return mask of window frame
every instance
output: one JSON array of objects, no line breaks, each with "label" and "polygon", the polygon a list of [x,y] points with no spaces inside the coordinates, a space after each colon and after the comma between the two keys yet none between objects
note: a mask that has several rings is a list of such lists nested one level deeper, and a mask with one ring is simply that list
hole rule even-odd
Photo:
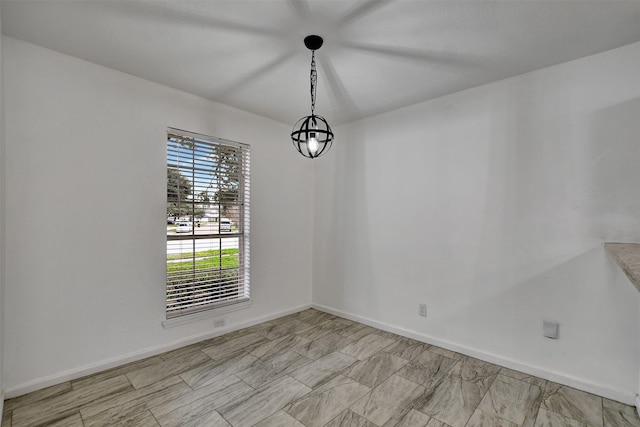
[{"label": "window frame", "polygon": [[[178,194],[178,210],[182,212],[181,204],[192,207],[189,215],[193,230],[188,234],[166,234],[167,258],[165,270],[165,326],[182,323],[185,319],[202,317],[243,308],[251,304],[250,285],[250,146],[246,144],[174,128],[168,128],[166,141],[167,197],[165,205],[168,219],[171,202],[169,194],[169,181],[170,169],[176,170],[181,177],[185,176],[182,172],[191,170],[192,180],[188,196],[183,201]],[[196,178],[196,170],[202,170],[203,165],[197,162],[203,162],[204,166],[215,165],[204,173],[211,177],[211,183],[216,182],[217,190],[222,179],[233,182],[237,181],[236,200],[230,204],[237,208],[237,231],[223,232],[220,228],[223,212],[221,199],[226,196],[221,192],[217,192],[218,232],[200,233],[196,234],[196,205],[200,204],[204,209],[204,202],[198,202],[196,184],[201,177]],[[171,262],[168,255],[170,246],[172,241],[184,241],[191,242],[193,252],[186,252],[182,249],[177,252],[191,257],[179,258],[193,263],[193,277],[190,283],[182,283],[179,289],[176,284],[170,285],[169,266]],[[219,269],[197,267],[198,253],[196,242],[203,239],[218,239],[219,251],[211,260],[219,259]],[[223,255],[222,242],[237,239],[237,267],[223,267],[222,262]],[[214,154],[226,153],[234,157],[234,161],[223,165],[214,161]],[[170,154],[174,154],[181,159],[191,160],[190,166],[182,166],[178,160],[171,165]],[[197,274],[217,274],[217,282],[197,281],[202,279]],[[206,152],[209,148],[211,156],[198,158],[196,153]],[[180,281],[190,273],[180,272]],[[191,300],[184,294],[195,294]],[[217,204],[207,201],[207,207]],[[191,148],[182,148],[190,142]],[[191,149],[191,157],[187,156]],[[176,280],[175,272],[172,279]]]}]

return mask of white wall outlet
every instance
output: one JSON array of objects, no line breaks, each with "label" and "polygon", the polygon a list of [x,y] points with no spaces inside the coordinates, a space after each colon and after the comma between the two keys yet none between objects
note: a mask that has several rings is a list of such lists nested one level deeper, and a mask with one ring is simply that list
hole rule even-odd
[{"label": "white wall outlet", "polygon": [[219,319],[214,319],[214,328],[217,328],[224,327],[226,323],[225,318],[221,318]]},{"label": "white wall outlet", "polygon": [[427,308],[426,304],[419,304],[419,315],[425,317],[427,316]]},{"label": "white wall outlet", "polygon": [[552,339],[556,339],[558,338],[558,334],[559,324],[555,322],[545,321],[543,321],[543,333],[544,337],[550,338]]}]

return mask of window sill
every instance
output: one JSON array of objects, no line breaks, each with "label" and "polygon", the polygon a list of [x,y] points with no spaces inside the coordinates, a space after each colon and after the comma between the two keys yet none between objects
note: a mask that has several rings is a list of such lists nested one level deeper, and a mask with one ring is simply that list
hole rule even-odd
[{"label": "window sill", "polygon": [[204,319],[218,317],[223,314],[235,311],[249,308],[252,304],[251,299],[223,306],[204,311],[168,319],[162,321],[162,324],[165,329],[202,320]]}]

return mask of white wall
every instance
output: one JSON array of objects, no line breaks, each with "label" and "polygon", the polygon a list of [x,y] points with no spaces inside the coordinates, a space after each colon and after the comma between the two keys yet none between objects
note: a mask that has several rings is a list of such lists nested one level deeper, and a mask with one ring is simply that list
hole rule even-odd
[{"label": "white wall", "polygon": [[307,220],[311,213],[312,196],[305,184],[311,181],[312,168],[290,147],[288,126],[4,36],[6,120],[7,277],[6,282],[5,388],[8,396],[28,391],[150,351],[158,351],[183,340],[214,333],[212,318],[164,330],[165,231],[166,129],[170,126],[251,144],[251,275],[252,307],[225,315],[229,327],[275,315],[311,304],[311,233]]},{"label": "white wall", "polygon": [[[338,128],[333,151],[316,164],[315,215],[313,281],[313,304],[432,342],[631,403],[638,389],[639,351],[639,295],[602,250],[604,241],[640,241],[640,43],[629,46],[433,100]],[[542,319],[560,322],[560,340],[542,338]],[[428,304],[428,318],[418,317],[418,302]]]}]

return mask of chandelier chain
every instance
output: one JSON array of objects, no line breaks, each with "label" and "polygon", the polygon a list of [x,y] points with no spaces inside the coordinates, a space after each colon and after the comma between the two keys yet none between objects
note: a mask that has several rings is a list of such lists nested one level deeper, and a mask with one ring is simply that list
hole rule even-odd
[{"label": "chandelier chain", "polygon": [[311,114],[314,115],[316,95],[316,91],[317,75],[315,59],[315,50],[312,51],[311,70],[310,74],[311,90]]}]

